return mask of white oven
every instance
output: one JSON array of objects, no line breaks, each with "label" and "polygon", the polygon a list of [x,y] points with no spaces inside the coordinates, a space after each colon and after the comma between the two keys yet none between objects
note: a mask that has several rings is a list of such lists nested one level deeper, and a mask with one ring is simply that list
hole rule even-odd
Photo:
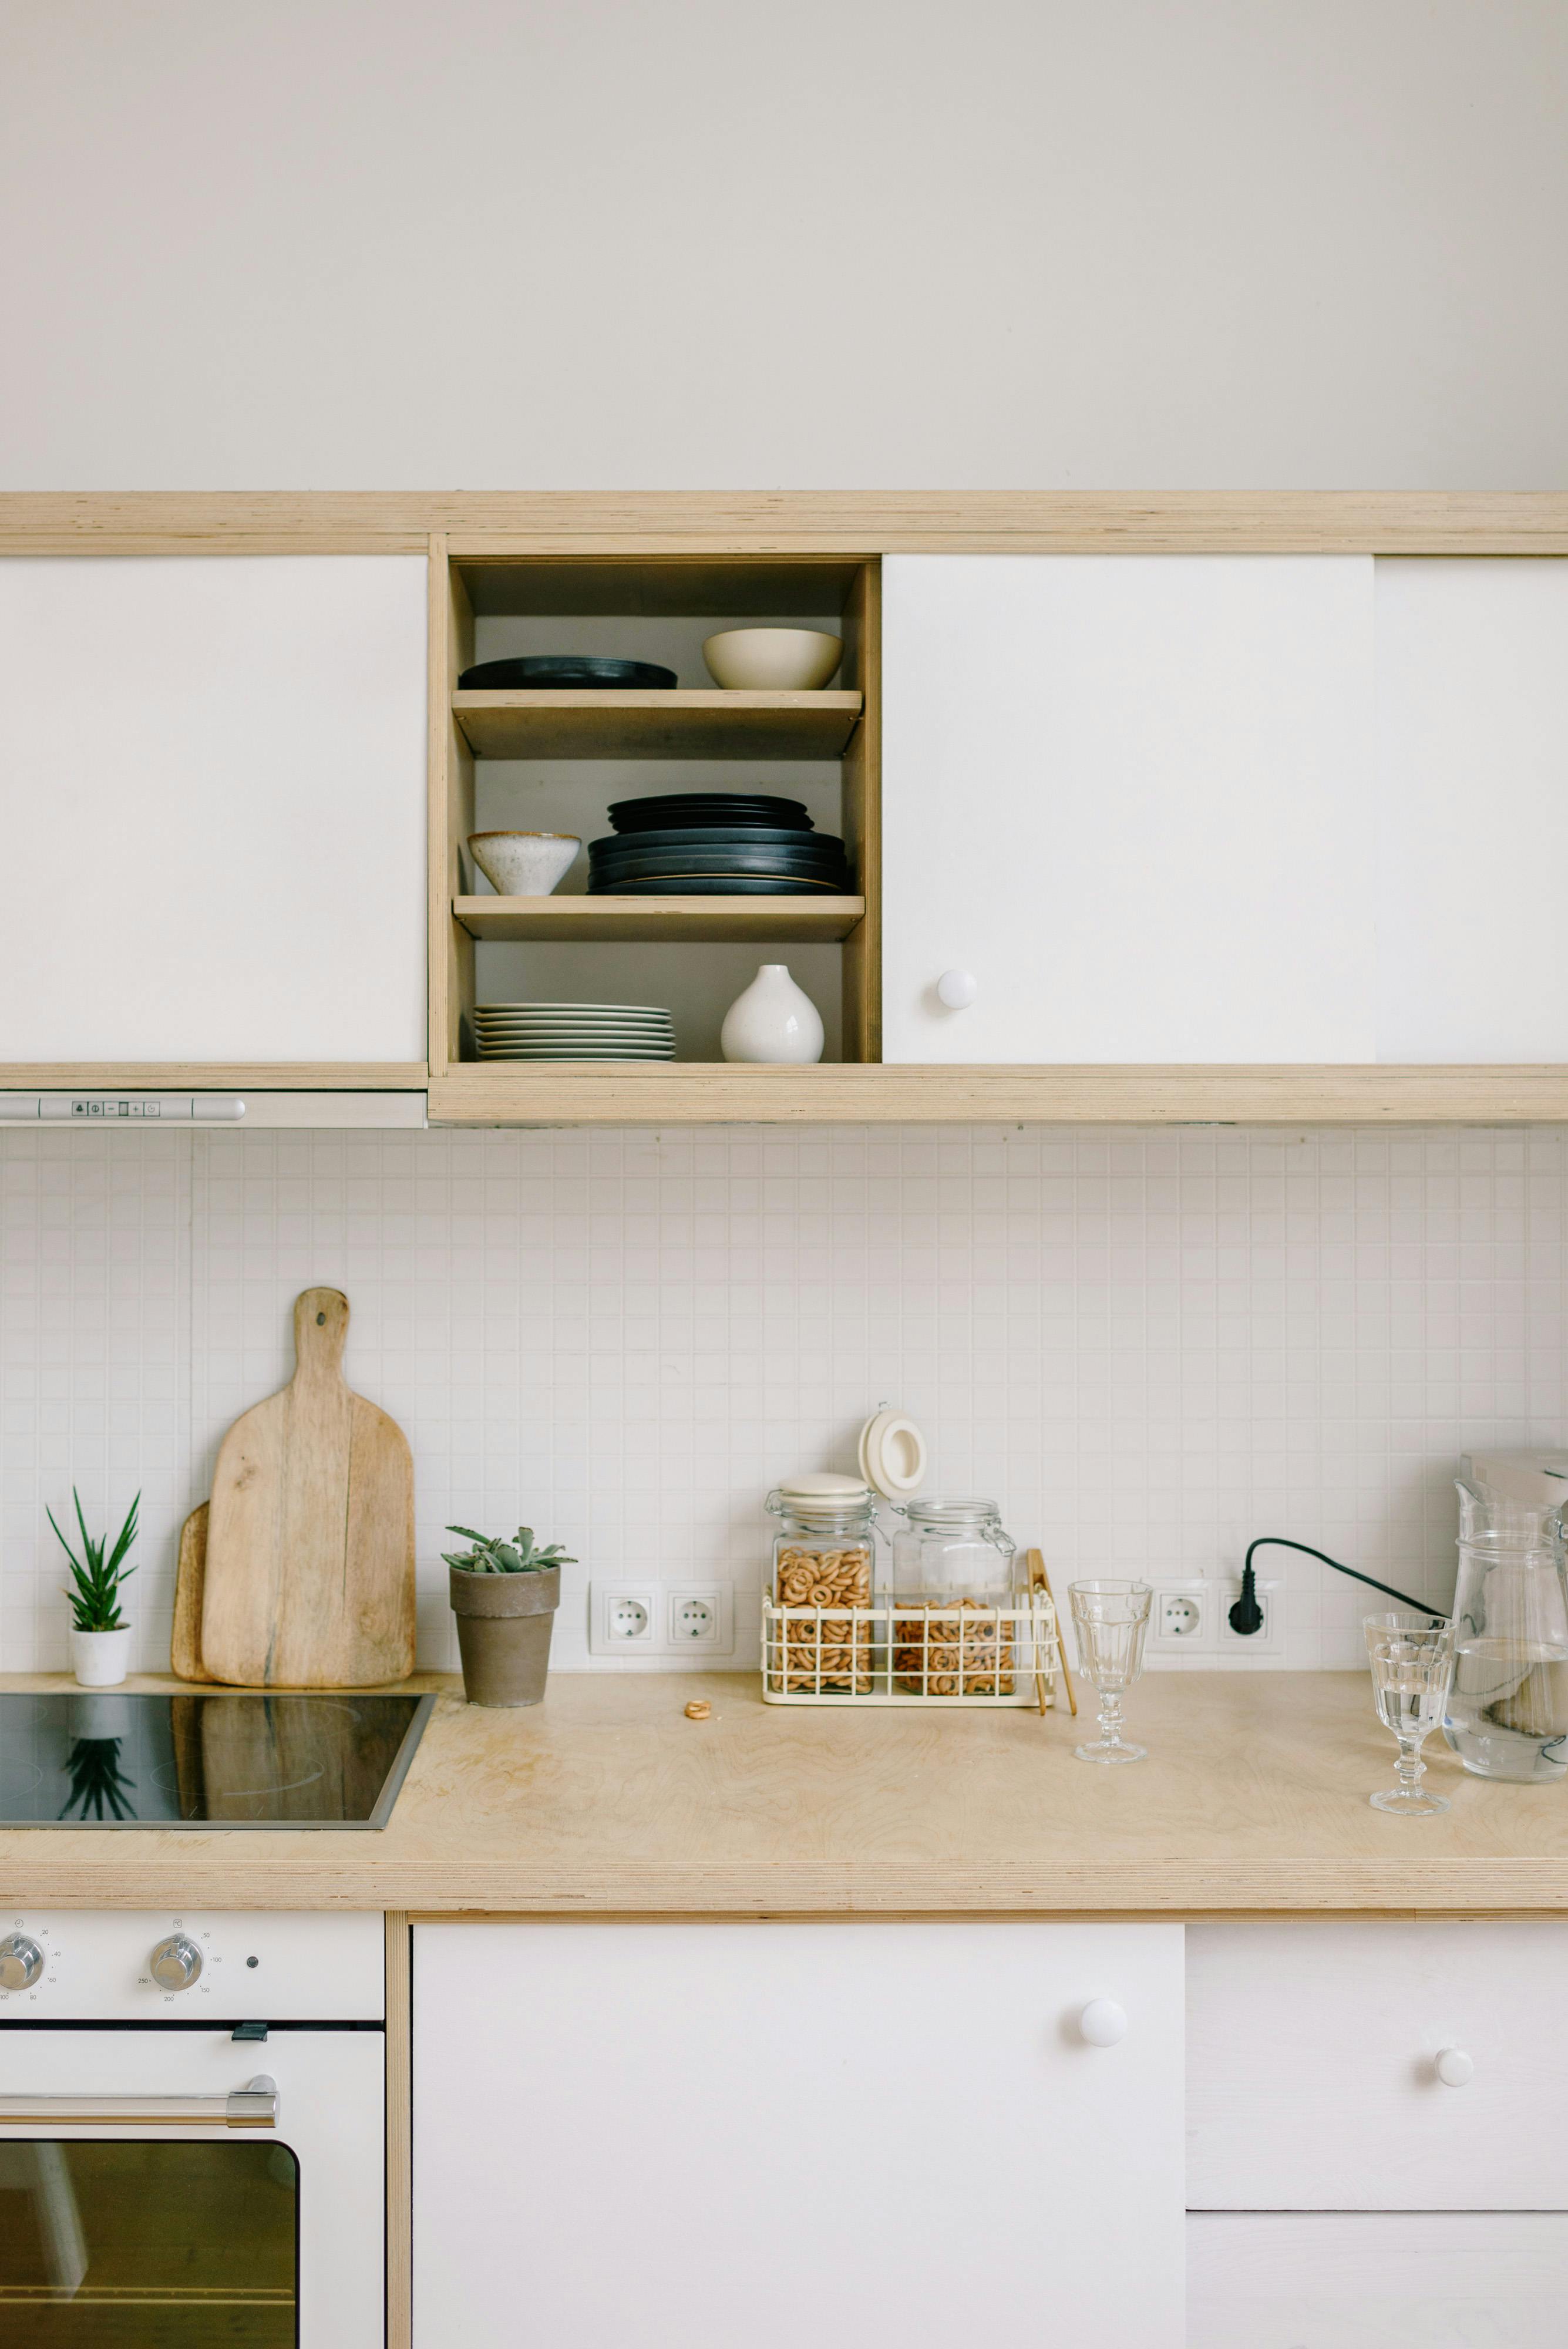
[{"label": "white oven", "polygon": [[380,1915],[0,1911],[0,2340],[6,2349],[381,2349],[384,2334],[385,1963]]}]

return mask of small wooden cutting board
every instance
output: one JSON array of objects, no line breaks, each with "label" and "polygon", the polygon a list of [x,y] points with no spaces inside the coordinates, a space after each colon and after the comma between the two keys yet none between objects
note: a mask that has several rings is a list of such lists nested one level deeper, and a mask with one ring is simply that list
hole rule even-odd
[{"label": "small wooden cutting board", "polygon": [[202,1666],[216,1681],[250,1686],[351,1687],[402,1679],[413,1669],[415,1619],[412,1462],[406,1438],[389,1415],[348,1389],[341,1369],[350,1309],[343,1293],[326,1288],[304,1291],[295,1306],[296,1373],[287,1388],[244,1413],[223,1441],[214,1474],[208,1522],[201,1643]]},{"label": "small wooden cutting board", "polygon": [[181,1533],[178,1554],[170,1669],[176,1677],[193,1682],[210,1682],[211,1676],[202,1667],[201,1645],[209,1504],[204,1501],[186,1517]]}]

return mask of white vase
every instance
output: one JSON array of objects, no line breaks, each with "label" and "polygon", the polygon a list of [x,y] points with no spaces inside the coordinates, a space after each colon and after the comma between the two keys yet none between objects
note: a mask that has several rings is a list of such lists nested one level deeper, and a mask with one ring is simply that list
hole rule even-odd
[{"label": "white vase", "polygon": [[88,1687],[109,1687],[122,1682],[127,1675],[133,1626],[127,1625],[113,1630],[86,1631],[72,1628],[69,1633],[70,1658],[77,1683]]},{"label": "white vase", "polygon": [[724,1058],[729,1062],[804,1064],[820,1061],[825,1042],[822,1019],[811,999],[794,983],[785,965],[763,965],[750,986],[739,996],[725,1016],[720,1039]]}]

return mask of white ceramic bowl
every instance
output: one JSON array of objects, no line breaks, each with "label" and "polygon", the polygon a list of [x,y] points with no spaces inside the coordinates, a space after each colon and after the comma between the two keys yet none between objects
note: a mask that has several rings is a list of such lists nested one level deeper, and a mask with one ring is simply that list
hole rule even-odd
[{"label": "white ceramic bowl", "polygon": [[475,863],[500,895],[511,896],[542,896],[552,893],[567,872],[582,844],[580,837],[550,833],[494,831],[470,835],[467,843]]},{"label": "white ceramic bowl", "polygon": [[814,690],[826,687],[837,670],[843,656],[843,639],[823,632],[797,628],[763,627],[723,631],[704,641],[703,657],[714,681],[724,689],[784,691]]}]

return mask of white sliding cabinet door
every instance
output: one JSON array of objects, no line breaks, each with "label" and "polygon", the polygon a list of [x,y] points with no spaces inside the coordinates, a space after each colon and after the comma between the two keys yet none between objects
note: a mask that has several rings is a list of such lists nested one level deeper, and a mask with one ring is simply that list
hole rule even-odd
[{"label": "white sliding cabinet door", "polygon": [[[884,735],[885,1058],[900,1062],[1349,1062],[1376,1057],[1373,921],[1373,562],[1361,556],[936,556],[890,557],[884,564]],[[944,1009],[934,983],[952,968],[972,973],[977,993],[968,1009]]]},{"label": "white sliding cabinet door", "polygon": [[1568,561],[1530,558],[1380,559],[1376,569],[1380,792],[1378,886],[1378,1058],[1408,1062],[1568,1061],[1568,929],[1559,903],[1568,864]]},{"label": "white sliding cabinet door", "polygon": [[424,1061],[427,565],[421,557],[196,557],[0,560],[0,1062],[405,1062]]},{"label": "white sliding cabinet door", "polygon": [[[1096,2349],[1179,2349],[1183,2339],[1182,1966],[1180,1927],[1034,1924],[519,1922],[421,1924],[414,1933],[414,2349],[510,2349],[533,2342],[587,2349],[683,2349],[710,2338],[762,2349],[949,2349],[971,2340],[1092,2342]],[[1085,2002],[1108,1996],[1125,2008],[1128,2029],[1118,2045],[1088,2046],[1076,2024]]]}]

